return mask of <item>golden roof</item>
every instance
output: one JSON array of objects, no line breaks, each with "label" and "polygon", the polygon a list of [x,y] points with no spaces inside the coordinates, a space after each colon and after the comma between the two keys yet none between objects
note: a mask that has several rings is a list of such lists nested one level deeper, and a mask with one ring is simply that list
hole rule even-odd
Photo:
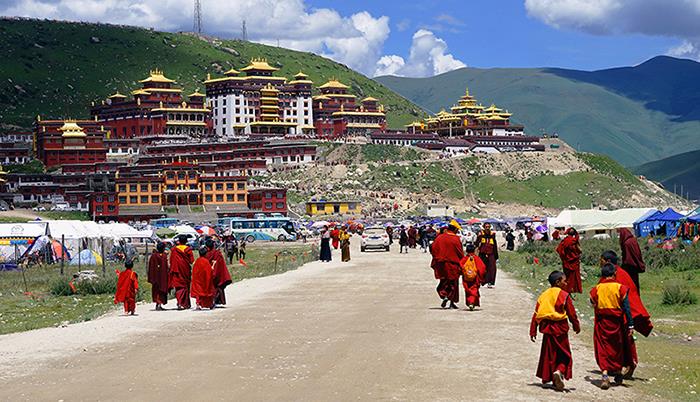
[{"label": "golden roof", "polygon": [[324,95],[316,95],[318,96],[313,96],[312,100],[329,100],[330,98],[328,96]]},{"label": "golden roof", "polygon": [[131,92],[132,95],[150,95],[150,92],[146,91],[148,90],[140,89],[138,89]]},{"label": "golden roof", "polygon": [[298,72],[298,73],[293,76],[298,80],[304,80],[309,77],[305,74],[301,71]]},{"label": "golden roof", "polygon": [[85,137],[87,136],[83,129],[79,126],[76,121],[72,120],[66,120],[63,126],[59,129],[62,133],[62,137]]},{"label": "golden roof", "polygon": [[361,100],[361,102],[376,102],[379,100],[373,97],[369,96]]},{"label": "golden roof", "polygon": [[262,92],[273,93],[278,93],[279,91],[269,83],[268,84],[261,88],[260,90],[261,94]]},{"label": "golden roof", "polygon": [[343,84],[336,79],[332,77],[329,81],[319,87],[321,89],[329,88],[338,89],[346,89],[350,88],[347,85]]},{"label": "golden roof", "polygon": [[257,70],[264,71],[276,71],[279,69],[269,65],[266,59],[262,58],[257,59],[253,58],[248,66],[241,69],[241,71],[253,71]]},{"label": "golden roof", "polygon": [[155,69],[150,71],[150,76],[147,78],[139,81],[139,82],[144,83],[152,82],[159,83],[174,83],[175,81],[168,78],[164,76],[164,74],[162,70]]},{"label": "golden roof", "polygon": [[495,104],[491,104],[491,106],[485,109],[484,108],[484,112],[500,112],[503,110],[501,109],[496,107]]},{"label": "golden roof", "polygon": [[125,98],[126,98],[126,96],[118,92],[116,92],[116,93],[108,97],[108,99]]},{"label": "golden roof", "polygon": [[197,89],[196,91],[188,95],[188,97],[204,97],[207,95],[200,93]]},{"label": "golden roof", "polygon": [[240,74],[240,72],[232,68],[231,69],[225,72],[224,71],[224,75],[229,76],[236,75]]}]

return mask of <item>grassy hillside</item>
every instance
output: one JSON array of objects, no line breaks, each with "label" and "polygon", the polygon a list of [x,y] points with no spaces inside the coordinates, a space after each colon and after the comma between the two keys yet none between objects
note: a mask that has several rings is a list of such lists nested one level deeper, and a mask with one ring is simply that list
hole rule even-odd
[{"label": "grassy hillside", "polygon": [[[698,149],[697,133],[700,129],[700,121],[694,119],[695,98],[682,87],[686,81],[689,88],[695,88],[700,80],[700,64],[671,58],[659,58],[639,66],[621,71],[609,70],[588,73],[556,69],[482,69],[466,68],[429,78],[418,79],[395,77],[380,77],[376,79],[421,106],[434,112],[452,105],[463,93],[466,85],[483,104],[496,103],[514,113],[514,120],[525,125],[529,133],[555,132],[578,150],[606,154],[627,166],[633,166],[677,154],[680,150]],[[682,116],[667,114],[678,113]]]},{"label": "grassy hillside", "polygon": [[254,57],[266,57],[272,66],[280,68],[279,74],[290,78],[302,69],[318,86],[333,76],[351,86],[351,92],[361,97],[371,95],[379,99],[386,107],[390,126],[399,127],[411,121],[419,108],[382,85],[342,65],[317,55],[242,41],[206,41],[188,34],[165,33],[132,27],[49,21],[0,19],[0,53],[4,56],[0,67],[0,121],[5,129],[16,127],[28,128],[37,114],[48,117],[86,117],[91,102],[103,99],[118,90],[124,93],[138,86],[138,80],[145,78],[149,70],[155,68],[164,69],[167,76],[177,80],[187,91],[204,90],[202,82],[208,73],[215,75],[231,68],[241,69]]},{"label": "grassy hillside", "polygon": [[634,169],[636,173],[643,175],[652,180],[660,182],[664,185],[667,190],[672,191],[676,189],[679,194],[681,190],[681,185],[683,185],[683,192],[689,192],[691,199],[700,199],[700,151],[692,151],[653,162],[642,165]]}]

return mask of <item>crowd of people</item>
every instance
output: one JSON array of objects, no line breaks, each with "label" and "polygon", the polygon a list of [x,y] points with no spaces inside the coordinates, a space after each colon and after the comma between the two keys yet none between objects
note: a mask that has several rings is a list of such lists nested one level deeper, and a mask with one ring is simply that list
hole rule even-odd
[{"label": "crowd of people", "polygon": [[348,225],[339,225],[330,227],[327,225],[320,230],[320,253],[319,260],[323,262],[331,262],[332,260],[331,246],[338,251],[339,247],[341,251],[341,262],[350,262],[350,240],[352,235],[349,231]]}]

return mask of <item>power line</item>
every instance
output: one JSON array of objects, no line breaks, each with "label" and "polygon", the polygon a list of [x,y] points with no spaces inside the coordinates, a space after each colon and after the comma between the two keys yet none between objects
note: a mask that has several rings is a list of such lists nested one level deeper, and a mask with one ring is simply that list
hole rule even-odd
[{"label": "power line", "polygon": [[193,31],[197,33],[202,33],[202,28],[201,7],[201,0],[195,0],[194,5],[194,20]]}]

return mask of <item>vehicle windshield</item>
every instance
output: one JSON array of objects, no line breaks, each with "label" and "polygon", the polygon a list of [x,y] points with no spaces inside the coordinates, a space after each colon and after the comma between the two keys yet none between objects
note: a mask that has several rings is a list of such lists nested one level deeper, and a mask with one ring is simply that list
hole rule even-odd
[{"label": "vehicle windshield", "polygon": [[370,228],[372,229],[368,229],[363,233],[370,235],[380,235],[385,233],[386,232],[382,229],[376,228]]}]

